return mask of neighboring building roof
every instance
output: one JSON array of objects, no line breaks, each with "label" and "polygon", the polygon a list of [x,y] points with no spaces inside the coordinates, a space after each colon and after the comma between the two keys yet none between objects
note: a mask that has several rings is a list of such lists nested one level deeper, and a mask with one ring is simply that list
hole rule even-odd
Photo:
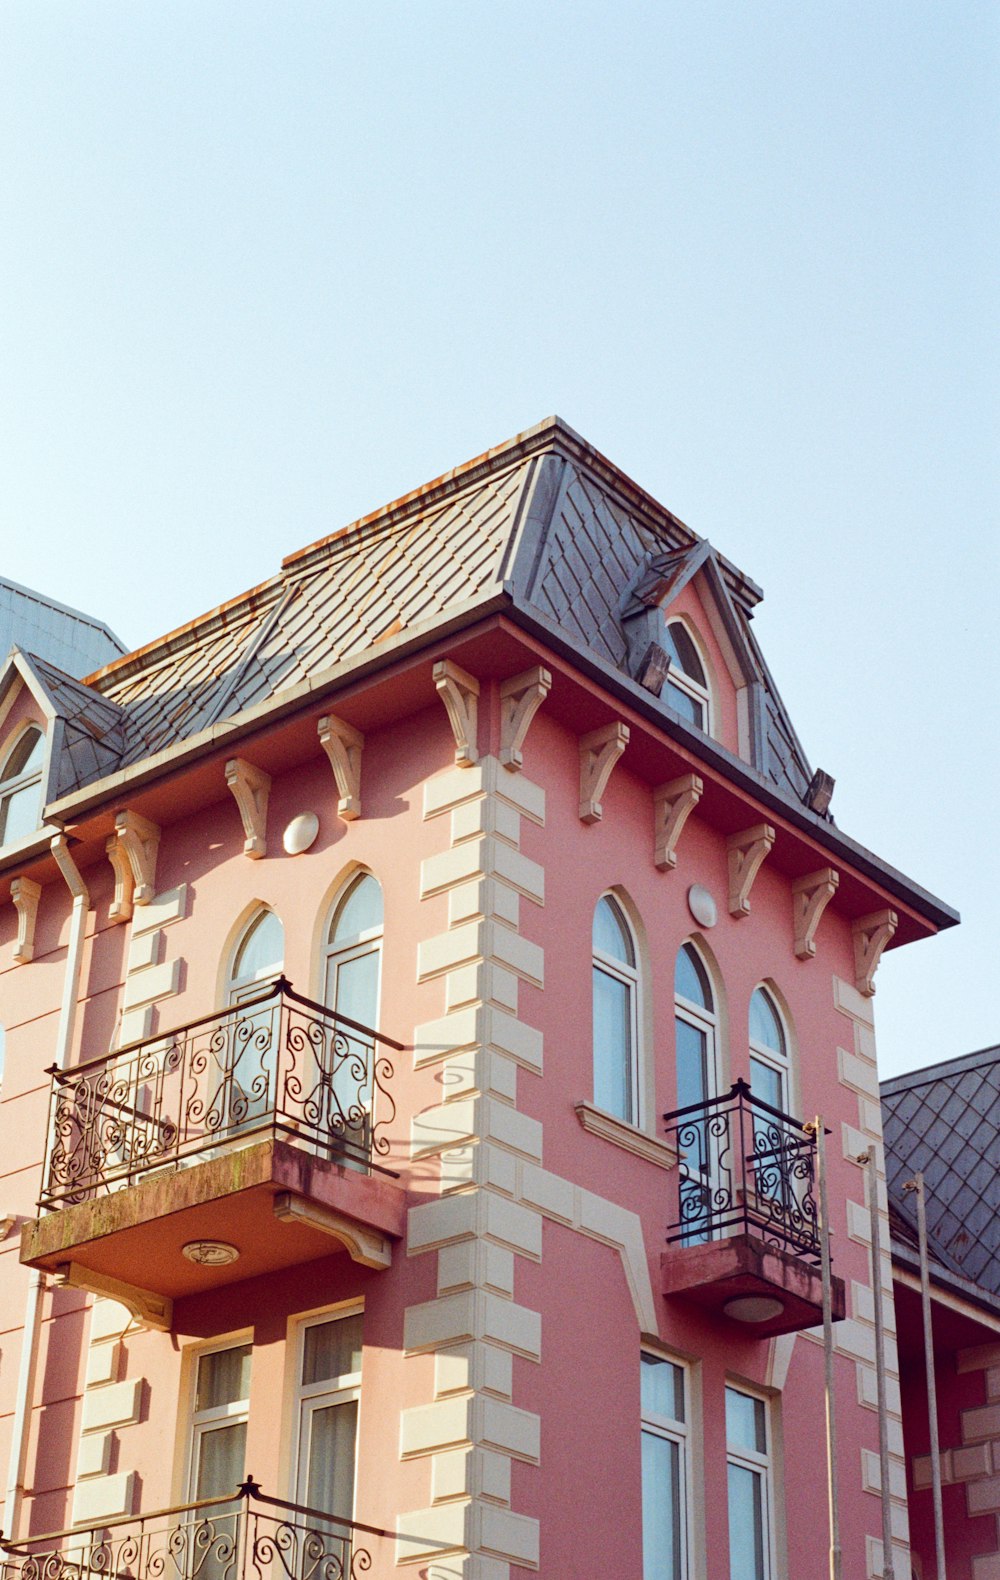
[{"label": "neighboring building roof", "polygon": [[125,646],[104,623],[0,576],[0,660],[15,646],[50,661],[72,676],[81,677],[127,652]]},{"label": "neighboring building roof", "polygon": [[882,1082],[881,1093],[890,1212],[911,1229],[903,1238],[913,1240],[914,1207],[902,1185],[918,1171],[924,1174],[929,1254],[944,1268],[995,1296],[1000,1296],[1000,1045]]}]

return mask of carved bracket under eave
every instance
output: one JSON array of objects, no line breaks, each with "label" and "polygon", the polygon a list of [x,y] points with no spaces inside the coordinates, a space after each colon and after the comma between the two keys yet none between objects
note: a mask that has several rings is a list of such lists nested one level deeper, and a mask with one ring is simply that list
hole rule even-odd
[{"label": "carved bracket under eave", "polygon": [[459,767],[474,766],[478,761],[478,712],[479,682],[451,660],[442,660],[435,663],[432,672],[435,685],[446,708],[456,744],[455,761]]},{"label": "carved bracket under eave", "polygon": [[155,870],[161,831],[158,825],[135,812],[123,811],[115,816],[115,833],[107,841],[106,850],[114,871],[115,889],[108,917],[115,922],[127,921],[132,915],[133,905],[145,905],[151,902],[155,893]]},{"label": "carved bracket under eave", "polygon": [[601,799],[613,769],[625,749],[630,737],[629,727],[621,721],[616,721],[579,737],[580,777],[579,816],[586,823],[593,823],[603,818]]},{"label": "carved bracket under eave", "polygon": [[345,721],[331,714],[320,718],[318,725],[318,736],[333,769],[338,791],[337,814],[345,821],[351,821],[361,817],[361,770],[364,735]]},{"label": "carved bracket under eave", "polygon": [[225,763],[225,777],[239,808],[244,830],[244,854],[253,859],[262,859],[266,854],[266,830],[268,799],[272,781],[270,775],[244,759],[235,757]]},{"label": "carved bracket under eave", "polygon": [[527,732],[536,713],[547,696],[552,684],[551,672],[540,665],[502,683],[500,689],[501,746],[499,756],[501,764],[513,773],[522,768],[522,748]]},{"label": "carved bracket under eave", "polygon": [[728,836],[727,841],[729,892],[728,910],[736,918],[748,915],[750,911],[749,896],[757,874],[775,841],[775,829],[765,822]]},{"label": "carved bracket under eave", "polygon": [[12,880],[10,894],[18,917],[18,929],[14,960],[19,963],[28,963],[33,959],[35,929],[39,902],[43,887],[30,879],[21,877]]},{"label": "carved bracket under eave", "polygon": [[74,1262],[65,1262],[56,1267],[53,1277],[56,1286],[80,1289],[117,1301],[128,1309],[139,1326],[156,1331],[169,1332],[172,1325],[173,1303],[170,1298],[124,1282]]},{"label": "carved bracket under eave", "polygon": [[839,874],[836,869],[828,867],[796,879],[792,885],[794,937],[794,952],[797,958],[805,960],[814,957],[816,952],[814,940],[821,917],[839,885]]},{"label": "carved bracket under eave", "polygon": [[867,997],[875,994],[874,978],[882,953],[892,938],[898,926],[898,914],[890,907],[854,920],[852,930],[854,947],[855,985],[859,993]]},{"label": "carved bracket under eave", "polygon": [[362,1265],[381,1270],[391,1266],[392,1242],[376,1231],[319,1203],[283,1191],[275,1196],[273,1207],[275,1217],[282,1222],[307,1225],[328,1234],[343,1245],[352,1259]]},{"label": "carved bracket under eave", "polygon": [[687,819],[701,798],[703,791],[703,780],[697,774],[687,774],[660,786],[653,792],[654,812],[654,865],[662,871],[676,867],[676,847]]}]

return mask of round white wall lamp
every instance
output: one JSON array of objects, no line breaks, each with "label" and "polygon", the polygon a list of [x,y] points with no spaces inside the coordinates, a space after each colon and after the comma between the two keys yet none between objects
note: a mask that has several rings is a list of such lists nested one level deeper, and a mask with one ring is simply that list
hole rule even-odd
[{"label": "round white wall lamp", "polygon": [[211,1268],[228,1266],[238,1260],[240,1253],[237,1247],[229,1243],[206,1240],[200,1240],[185,1244],[182,1249],[183,1256],[197,1265]]},{"label": "round white wall lamp", "polygon": [[688,889],[687,898],[689,910],[695,921],[705,928],[711,928],[716,924],[718,917],[716,902],[710,892],[702,884],[694,884]]},{"label": "round white wall lamp", "polygon": [[286,854],[295,855],[306,852],[315,841],[319,831],[319,817],[313,812],[307,812],[298,815],[291,820],[284,831],[283,846]]}]

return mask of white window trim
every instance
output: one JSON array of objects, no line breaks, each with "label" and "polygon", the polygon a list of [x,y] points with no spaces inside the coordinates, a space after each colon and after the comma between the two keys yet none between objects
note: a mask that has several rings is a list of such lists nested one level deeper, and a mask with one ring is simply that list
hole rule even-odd
[{"label": "white window trim", "polygon": [[327,912],[327,918],[323,930],[320,972],[321,976],[319,999],[336,1013],[336,993],[331,991],[331,968],[373,952],[379,958],[375,999],[376,1012],[371,1029],[376,1031],[381,1008],[381,994],[384,938],[385,928],[384,921],[377,925],[341,939],[335,939],[331,936],[338,914],[352,890],[363,878],[369,878],[378,885],[384,897],[381,883],[369,869],[361,868],[354,871],[338,891]]},{"label": "white window trim", "polygon": [[[718,1046],[719,1014],[717,1009],[708,1010],[703,1006],[685,998],[675,988],[674,995],[675,1017],[685,1021],[706,1036],[706,1062],[708,1078],[706,1100],[719,1096],[720,1076],[718,1057]],[[692,943],[693,949],[706,976],[714,1000],[717,996],[711,974],[703,956]],[[675,1080],[676,1076],[676,1058],[675,1054]]]},{"label": "white window trim", "polygon": [[272,907],[262,905],[253,912],[239,932],[230,950],[226,970],[226,1007],[236,1007],[250,997],[255,997],[282,975],[284,967],[284,947],[281,960],[254,973],[236,974],[236,961],[251,932],[261,921],[265,915],[273,915],[282,931],[282,941],[284,946],[284,927],[280,917]]},{"label": "white window trim", "polygon": [[333,1404],[358,1400],[358,1429],[355,1444],[355,1459],[351,1519],[356,1518],[358,1486],[357,1458],[361,1432],[361,1391],[362,1371],[344,1374],[334,1379],[329,1378],[310,1384],[301,1382],[305,1347],[305,1333],[311,1327],[356,1316],[364,1316],[364,1302],[355,1301],[294,1318],[294,1341],[291,1347],[293,1358],[293,1448],[290,1465],[290,1500],[304,1505],[306,1501],[306,1467],[304,1463],[307,1436],[303,1429],[307,1413],[321,1400]]},{"label": "white window trim", "polygon": [[251,1390],[253,1375],[253,1333],[247,1332],[229,1337],[222,1341],[190,1349],[187,1353],[188,1376],[186,1422],[186,1441],[183,1480],[184,1491],[183,1502],[196,1501],[195,1482],[197,1459],[196,1447],[204,1428],[217,1425],[222,1421],[249,1421],[250,1395],[244,1400],[200,1412],[196,1410],[198,1371],[202,1357],[249,1345],[251,1350]]},{"label": "white window trim", "polygon": [[[596,968],[625,985],[628,990],[629,1018],[629,1080],[630,1112],[624,1116],[608,1116],[638,1130],[644,1130],[644,1096],[642,1088],[639,1036],[640,1028],[639,1000],[640,980],[639,966],[630,967],[624,962],[592,946],[592,973]],[[639,961],[639,951],[635,932],[617,895],[612,891],[605,891],[596,903],[609,899],[627,934],[635,961]],[[605,1113],[594,1103],[593,1108],[595,1112]],[[596,1027],[594,1049],[596,1074]]]},{"label": "white window trim", "polygon": [[[774,1469],[774,1427],[772,1417],[772,1401],[768,1396],[740,1381],[727,1378],[726,1389],[764,1404],[765,1450],[763,1454],[730,1442],[726,1430],[727,1481],[729,1464],[753,1471],[761,1476],[762,1496],[762,1527],[764,1567],[762,1580],[777,1580]],[[728,1513],[728,1491],[727,1487],[727,1517]]]},{"label": "white window trim", "polygon": [[640,1406],[641,1434],[646,1432],[678,1444],[680,1452],[680,1506],[682,1573],[683,1580],[687,1580],[694,1568],[692,1540],[694,1525],[692,1429],[692,1412],[693,1392],[690,1366],[679,1357],[644,1347],[640,1353],[658,1361],[666,1361],[681,1371],[685,1419],[681,1422],[646,1411]]},{"label": "white window trim", "polygon": [[[3,765],[0,769],[0,822],[5,822],[8,803],[15,796],[37,784],[39,790],[35,828],[21,836],[21,840],[34,836],[41,825],[42,804],[42,782],[45,769],[45,754],[46,738],[45,731],[34,721],[24,724],[11,741],[3,759]],[[39,738],[43,747],[43,755],[41,763],[30,771],[24,770],[15,778],[4,778],[7,767],[24,737],[29,733]],[[0,837],[0,847],[13,846],[20,842]]]},{"label": "white window trim", "polygon": [[[788,1025],[775,996],[764,983],[759,983],[751,996],[751,1003],[758,992],[762,993],[776,1017],[784,1042],[784,1055],[767,1045],[756,1041],[749,1032],[749,1012],[748,1017],[748,1043],[750,1056],[777,1073],[781,1083],[782,1098],[778,1106],[781,1111],[790,1115],[794,1112],[794,1096],[791,1077],[790,1039]],[[752,1073],[750,1083],[752,1091]]]},{"label": "white window trim", "polygon": [[[701,705],[703,712],[703,724],[699,727],[709,736],[715,737],[715,712],[710,684],[703,686],[671,660],[667,676],[667,689],[673,686]],[[699,636],[686,620],[675,617],[665,617],[665,630],[669,631],[672,626],[680,626],[694,646],[707,680],[712,671]]]}]

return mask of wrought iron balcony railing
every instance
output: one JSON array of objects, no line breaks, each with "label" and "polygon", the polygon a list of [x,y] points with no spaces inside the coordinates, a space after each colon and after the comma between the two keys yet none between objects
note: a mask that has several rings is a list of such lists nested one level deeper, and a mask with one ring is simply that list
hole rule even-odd
[{"label": "wrought iron balcony railing", "polygon": [[281,978],[243,1003],[66,1070],[51,1069],[50,1115],[40,1208],[65,1207],[129,1185],[153,1171],[197,1161],[230,1144],[270,1135],[294,1141],[323,1157],[340,1159],[365,1168],[378,1168],[389,1146],[386,1130],[396,1111],[389,1087],[394,1070],[383,1049],[403,1046],[294,992],[288,980]]},{"label": "wrought iron balcony railing", "polygon": [[[265,1495],[251,1477],[239,1487],[231,1500],[212,1499],[151,1513],[111,1520],[92,1528],[77,1527],[11,1544],[0,1538],[0,1580],[355,1580],[372,1569],[372,1556],[358,1538],[388,1534],[376,1529]],[[256,1508],[257,1502],[266,1505],[269,1512]]]},{"label": "wrought iron balcony railing", "polygon": [[815,1189],[816,1137],[793,1118],[752,1095],[749,1084],[737,1079],[729,1094],[665,1114],[667,1139],[678,1151],[680,1184],[678,1221],[668,1226],[668,1244],[696,1245],[734,1233],[755,1234],[767,1244],[817,1263],[821,1257]]}]

